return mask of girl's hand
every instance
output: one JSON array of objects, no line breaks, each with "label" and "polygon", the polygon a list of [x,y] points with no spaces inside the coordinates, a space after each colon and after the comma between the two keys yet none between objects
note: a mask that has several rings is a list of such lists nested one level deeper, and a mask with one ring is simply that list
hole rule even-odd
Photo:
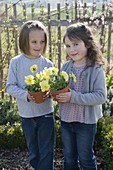
[{"label": "girl's hand", "polygon": [[50,91],[47,91],[45,95],[44,94],[43,99],[46,99],[50,97]]},{"label": "girl's hand", "polygon": [[28,102],[30,101],[34,101],[36,100],[32,97],[34,96],[31,96],[28,92],[27,97]]},{"label": "girl's hand", "polygon": [[71,95],[71,91],[63,93],[62,93],[56,96],[56,100],[57,99],[59,103],[65,103],[70,101],[72,93]]},{"label": "girl's hand", "polygon": [[[31,101],[33,101],[37,103],[36,99],[30,94],[28,92],[27,98],[28,102]],[[43,99],[46,100],[50,95],[50,91],[48,91],[43,95]]]}]

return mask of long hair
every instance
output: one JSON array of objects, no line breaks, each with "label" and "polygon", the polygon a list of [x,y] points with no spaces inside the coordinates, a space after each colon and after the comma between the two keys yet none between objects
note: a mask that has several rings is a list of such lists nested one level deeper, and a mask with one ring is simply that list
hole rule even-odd
[{"label": "long hair", "polygon": [[72,24],[68,26],[64,35],[63,41],[65,45],[65,38],[68,37],[70,41],[74,42],[76,39],[81,40],[84,42],[85,46],[87,49],[87,57],[86,55],[87,61],[87,67],[92,66],[94,66],[96,62],[97,63],[101,65],[105,64],[104,63],[104,60],[102,56],[101,50],[100,50],[98,45],[94,38],[94,34],[93,36],[91,29],[87,26],[86,25],[81,23],[76,23],[78,24]]}]

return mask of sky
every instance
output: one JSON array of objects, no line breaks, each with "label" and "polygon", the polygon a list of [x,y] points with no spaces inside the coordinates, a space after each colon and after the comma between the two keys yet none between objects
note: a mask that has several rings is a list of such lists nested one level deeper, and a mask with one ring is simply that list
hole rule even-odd
[{"label": "sky", "polygon": [[[38,4],[38,2],[43,4],[52,3],[50,4],[60,3],[61,5],[65,4],[66,1],[70,3],[71,2],[72,3],[73,2],[80,1],[84,3],[87,2],[85,3],[89,2],[93,2],[94,0],[20,0],[22,2],[30,2],[28,3],[35,1],[33,2],[37,2]],[[19,0],[0,0],[0,2],[9,2],[7,3],[11,2],[15,3],[19,1]],[[97,2],[102,2],[104,1],[111,2],[109,1],[113,2],[113,0],[95,0]]]},{"label": "sky", "polygon": [[[50,3],[52,8],[53,6],[54,8],[55,4],[60,3],[62,7],[63,5],[64,7],[64,5],[66,1],[66,0],[4,0],[0,0],[1,4],[3,2],[8,3],[13,2],[11,3],[16,3],[20,1],[21,4],[22,2],[31,4],[31,2],[34,2],[38,4],[38,2],[40,7],[40,4],[44,4],[44,6],[47,6],[48,3]],[[71,0],[67,0],[68,1],[73,1]]]},{"label": "sky", "polygon": [[[47,0],[45,0],[21,0],[22,2],[26,2],[24,1],[28,2],[32,2],[33,1],[38,2],[38,1],[42,3],[45,1]],[[0,0],[2,2],[16,2],[20,0]],[[56,0],[48,0],[47,1],[48,3],[54,1],[55,3]],[[58,2],[59,4],[60,1],[61,0],[57,0]],[[63,1],[64,1],[65,0],[63,0]]]}]

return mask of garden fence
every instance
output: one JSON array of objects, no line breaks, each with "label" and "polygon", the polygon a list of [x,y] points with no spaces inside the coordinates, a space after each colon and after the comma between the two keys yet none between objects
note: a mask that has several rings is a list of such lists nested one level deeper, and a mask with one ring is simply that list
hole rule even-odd
[{"label": "garden fence", "polygon": [[53,61],[54,65],[60,69],[63,62],[66,60],[64,47],[62,40],[63,35],[66,28],[70,23],[82,22],[86,23],[92,27],[95,33],[95,37],[96,37],[100,45],[101,50],[106,59],[108,63],[107,67],[106,72],[109,73],[113,66],[113,12],[112,14],[113,8],[112,4],[108,3],[104,3],[100,5],[94,3],[90,6],[87,4],[74,3],[69,4],[66,2],[63,8],[60,3],[56,4],[56,8],[52,10],[50,2],[47,4],[46,8],[41,4],[39,8],[36,3],[26,4],[21,3],[18,1],[20,3],[10,4],[3,4],[2,8],[4,11],[0,15],[0,26],[2,30],[0,34],[0,92],[2,99],[5,94],[5,87],[7,76],[9,63],[11,58],[20,53],[18,45],[18,37],[20,26],[27,20],[33,19],[42,21],[46,25],[48,29],[48,33],[49,41],[47,55],[48,58]]}]

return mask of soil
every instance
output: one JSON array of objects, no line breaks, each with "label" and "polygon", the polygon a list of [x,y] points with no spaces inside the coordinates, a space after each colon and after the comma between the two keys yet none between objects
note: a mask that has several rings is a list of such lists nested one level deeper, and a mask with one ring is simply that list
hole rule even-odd
[{"label": "soil", "polygon": [[[29,163],[29,159],[27,150],[22,151],[19,149],[15,149],[13,150],[0,150],[0,170],[33,170],[33,168],[31,167]],[[63,154],[62,149],[56,149],[55,154],[55,160],[54,162],[55,166],[54,170],[63,170]],[[97,157],[98,169],[101,170],[108,170],[107,166],[102,158],[102,155],[101,154],[97,152]]]}]

